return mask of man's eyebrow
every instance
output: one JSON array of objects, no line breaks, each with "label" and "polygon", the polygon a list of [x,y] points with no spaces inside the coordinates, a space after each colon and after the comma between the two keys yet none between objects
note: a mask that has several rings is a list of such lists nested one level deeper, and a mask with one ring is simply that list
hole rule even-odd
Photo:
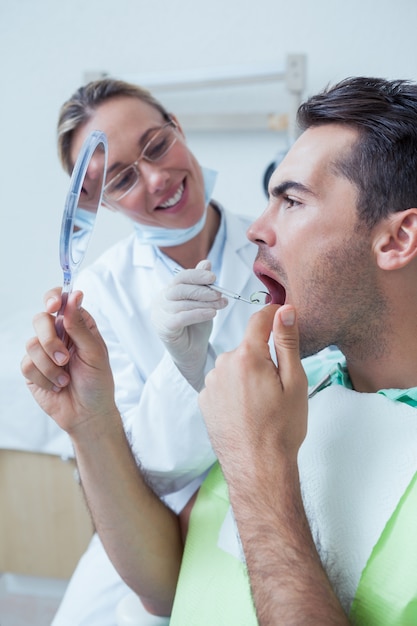
[{"label": "man's eyebrow", "polygon": [[[138,147],[138,157],[141,152],[150,139],[153,134],[159,130],[160,130],[161,126],[152,127],[147,129],[142,135],[139,139],[137,143]],[[107,170],[106,177],[115,170],[121,167],[123,168],[127,167],[132,163],[122,163],[119,161],[112,164]]]},{"label": "man's eyebrow", "polygon": [[301,192],[306,194],[313,195],[313,193],[311,189],[307,187],[303,184],[295,181],[285,181],[275,186],[271,189],[270,195],[275,198],[279,198],[280,197],[290,190]]}]

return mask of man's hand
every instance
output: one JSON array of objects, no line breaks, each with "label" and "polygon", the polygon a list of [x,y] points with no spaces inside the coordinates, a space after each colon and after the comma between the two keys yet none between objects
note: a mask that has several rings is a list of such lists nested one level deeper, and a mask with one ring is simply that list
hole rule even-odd
[{"label": "man's hand", "polygon": [[[258,622],[262,626],[278,623],[347,626],[349,622],[321,564],[303,506],[297,460],[298,451],[307,433],[307,381],[299,356],[299,340],[294,308],[286,304],[280,308],[270,305],[251,317],[243,342],[235,351],[220,356],[206,379],[206,388],[200,395],[200,404],[212,442],[227,481],[231,504],[245,555]],[[271,359],[268,342],[272,330],[278,366]]]},{"label": "man's hand", "polygon": [[[299,356],[298,330],[295,319],[295,309],[287,304],[278,309],[275,305],[269,305],[250,318],[243,341],[236,350],[218,356],[215,368],[206,376],[206,388],[201,392],[199,400],[213,446],[227,477],[237,475],[245,468],[268,464],[268,458],[275,459],[277,454],[283,454],[292,461],[296,459],[299,448],[306,435],[307,421],[307,381]],[[278,366],[272,360],[268,343],[272,330]]]},{"label": "man's hand", "polygon": [[162,291],[154,303],[152,314],[152,321],[157,332],[180,372],[198,392],[204,384],[204,370],[213,320],[218,310],[227,306],[227,299],[217,292],[211,289],[207,285],[214,283],[216,276],[210,271],[211,266],[210,262],[205,260],[200,262],[195,269],[183,270],[176,275],[171,284]]},{"label": "man's hand", "polygon": [[33,322],[36,335],[26,343],[27,353],[22,360],[21,369],[32,395],[44,411],[56,420],[59,426],[71,434],[78,425],[93,417],[104,416],[115,408],[113,380],[105,344],[91,316],[81,308],[82,295],[80,291],[70,294],[65,310],[64,321],[65,329],[73,342],[69,351],[56,333],[54,315],[60,306],[59,290],[51,290],[45,297],[47,311],[36,315]]},{"label": "man's hand", "polygon": [[46,312],[38,314],[34,320],[36,336],[27,343],[27,353],[22,362],[22,371],[28,382],[28,387],[39,404],[71,436],[83,488],[95,527],[114,566],[126,583],[135,591],[149,611],[166,616],[171,612],[183,550],[183,546],[178,519],[151,490],[136,463],[127,440],[121,417],[115,405],[113,383],[106,347],[93,319],[81,306],[81,291],[69,295],[64,314],[64,328],[71,340],[70,351],[56,334],[54,314],[60,309],[61,299],[59,289],[47,293]]}]

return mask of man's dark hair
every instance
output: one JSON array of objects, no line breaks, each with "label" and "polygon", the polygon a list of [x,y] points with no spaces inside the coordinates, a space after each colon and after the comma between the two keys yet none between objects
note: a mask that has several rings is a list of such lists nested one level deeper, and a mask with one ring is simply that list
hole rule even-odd
[{"label": "man's dark hair", "polygon": [[359,189],[358,211],[360,218],[370,227],[391,213],[417,206],[417,85],[406,80],[396,80],[390,81],[380,78],[354,77],[348,78],[310,98],[300,106],[298,113],[298,124],[302,130],[325,124],[337,123],[356,129],[359,134],[359,139],[352,151],[335,164],[338,170]]}]

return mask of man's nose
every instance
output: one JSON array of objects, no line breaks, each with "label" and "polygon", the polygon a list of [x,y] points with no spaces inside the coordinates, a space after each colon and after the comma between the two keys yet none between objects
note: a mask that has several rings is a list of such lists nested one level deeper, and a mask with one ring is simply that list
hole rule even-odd
[{"label": "man's nose", "polygon": [[275,235],[274,231],[272,227],[271,221],[266,210],[257,220],[250,225],[247,231],[247,236],[250,241],[256,244],[265,244],[269,246],[273,246],[275,242]]}]

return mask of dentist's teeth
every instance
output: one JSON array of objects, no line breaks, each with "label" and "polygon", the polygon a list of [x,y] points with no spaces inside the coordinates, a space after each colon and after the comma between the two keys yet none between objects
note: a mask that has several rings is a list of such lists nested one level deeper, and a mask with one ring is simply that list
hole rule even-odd
[{"label": "dentist's teeth", "polygon": [[173,197],[168,200],[164,203],[160,205],[163,208],[168,208],[175,205],[181,198],[184,190],[184,185],[183,182]]}]

